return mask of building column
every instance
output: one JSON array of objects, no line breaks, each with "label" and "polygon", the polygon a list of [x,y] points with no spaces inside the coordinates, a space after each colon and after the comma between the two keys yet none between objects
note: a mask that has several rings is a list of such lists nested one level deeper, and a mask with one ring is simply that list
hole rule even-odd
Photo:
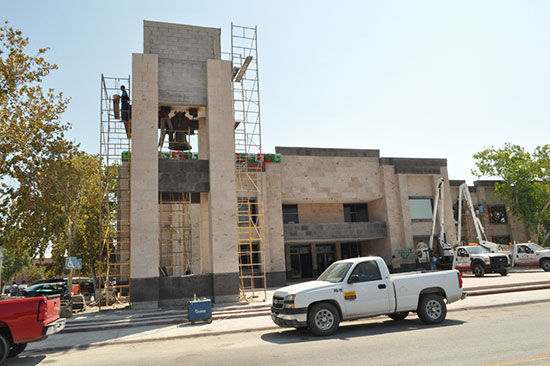
[{"label": "building column", "polygon": [[239,290],[239,281],[237,219],[236,181],[235,175],[234,146],[234,127],[231,61],[207,60],[207,116],[206,123],[209,166],[210,172],[210,188],[208,204],[212,277],[213,296],[215,302],[226,302],[238,300]]},{"label": "building column", "polygon": [[158,100],[158,56],[154,54],[132,54],[132,69],[133,81],[132,86],[131,151],[130,186],[131,222],[130,226],[131,242],[131,301],[133,309],[154,308],[158,307],[159,293],[159,247],[158,232],[159,228],[158,213],[158,154],[157,150]]}]

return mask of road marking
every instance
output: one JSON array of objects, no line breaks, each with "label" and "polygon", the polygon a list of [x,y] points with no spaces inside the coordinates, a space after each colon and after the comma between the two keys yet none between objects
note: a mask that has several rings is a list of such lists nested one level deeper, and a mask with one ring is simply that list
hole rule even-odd
[{"label": "road marking", "polygon": [[[513,360],[506,361],[488,364],[483,365],[485,366],[494,366],[509,365],[527,362],[549,359],[550,359],[550,355],[540,355],[542,356],[538,356],[529,358]],[[546,365],[550,365],[550,364],[543,364]]]}]

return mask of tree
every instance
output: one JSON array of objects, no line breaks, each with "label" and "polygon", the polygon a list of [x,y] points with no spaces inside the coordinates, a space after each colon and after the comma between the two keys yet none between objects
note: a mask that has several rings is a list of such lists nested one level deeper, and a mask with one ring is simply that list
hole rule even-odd
[{"label": "tree", "polygon": [[13,281],[14,277],[22,273],[30,266],[31,262],[31,257],[26,253],[18,253],[12,250],[4,250],[3,271],[2,273],[3,277],[3,282],[7,283],[11,283]]},{"label": "tree", "polygon": [[42,85],[43,79],[56,69],[57,65],[48,63],[44,58],[47,48],[40,48],[35,55],[26,55],[25,50],[29,43],[28,38],[23,37],[22,31],[11,28],[6,21],[0,28],[0,248],[14,244],[6,239],[6,230],[13,221],[10,216],[13,212],[13,206],[24,192],[18,189],[22,180],[31,177],[46,161],[61,158],[74,148],[74,144],[64,139],[64,132],[71,126],[61,123],[60,117],[67,107],[68,99],[64,98],[62,93],[55,93],[53,89],[43,90]]},{"label": "tree", "polygon": [[484,150],[474,155],[476,169],[472,171],[477,177],[490,176],[501,177],[502,183],[496,183],[495,189],[497,196],[507,201],[513,214],[524,221],[528,229],[537,234],[540,245],[544,245],[550,242],[550,145],[537,146],[531,154],[521,146],[508,143],[501,150],[493,147]]}]

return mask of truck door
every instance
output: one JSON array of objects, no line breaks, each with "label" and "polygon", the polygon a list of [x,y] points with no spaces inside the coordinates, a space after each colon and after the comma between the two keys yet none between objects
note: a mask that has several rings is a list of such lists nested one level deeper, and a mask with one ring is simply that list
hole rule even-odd
[{"label": "truck door", "polygon": [[525,245],[518,245],[517,249],[516,260],[516,265],[521,265],[525,266],[530,265],[537,265],[536,255],[532,249]]},{"label": "truck door", "polygon": [[457,250],[457,254],[455,258],[455,263],[456,261],[455,268],[458,270],[470,270],[470,266],[471,262],[469,255],[469,254],[465,248],[458,248]]},{"label": "truck door", "polygon": [[346,312],[351,317],[390,313],[390,296],[394,297],[392,285],[389,279],[383,279],[376,260],[368,260],[357,264],[343,286]]}]

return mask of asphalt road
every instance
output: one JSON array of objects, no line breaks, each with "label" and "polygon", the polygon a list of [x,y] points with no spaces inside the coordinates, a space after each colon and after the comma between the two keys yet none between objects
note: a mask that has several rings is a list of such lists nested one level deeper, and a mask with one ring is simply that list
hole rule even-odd
[{"label": "asphalt road", "polygon": [[344,323],[341,328],[334,336],[326,338],[311,337],[307,332],[291,330],[279,330],[161,341],[78,349],[44,355],[23,355],[16,359],[10,359],[5,365],[133,365],[217,365],[325,365],[329,364],[358,365],[550,365],[550,302],[449,312],[445,322],[436,326],[426,326],[413,314],[399,322],[380,317],[373,319]]}]

